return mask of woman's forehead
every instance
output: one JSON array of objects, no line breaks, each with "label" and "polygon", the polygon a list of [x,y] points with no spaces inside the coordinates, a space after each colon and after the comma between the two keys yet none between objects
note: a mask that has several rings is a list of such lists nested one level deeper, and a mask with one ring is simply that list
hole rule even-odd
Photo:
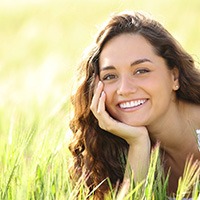
[{"label": "woman's forehead", "polygon": [[116,63],[120,61],[125,60],[130,64],[136,62],[137,60],[146,59],[150,60],[150,57],[155,56],[155,52],[153,47],[143,36],[135,34],[122,34],[120,35],[115,37],[111,40],[106,43],[100,54],[99,61],[100,66],[105,64],[108,65],[112,63]]}]

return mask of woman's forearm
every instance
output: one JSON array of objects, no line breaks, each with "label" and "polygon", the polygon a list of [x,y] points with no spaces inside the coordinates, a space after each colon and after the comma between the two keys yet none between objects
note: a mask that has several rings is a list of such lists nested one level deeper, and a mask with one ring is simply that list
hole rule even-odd
[{"label": "woman's forearm", "polygon": [[129,147],[127,162],[126,172],[125,174],[125,178],[130,178],[131,174],[133,174],[133,178],[135,182],[136,183],[141,181],[145,178],[146,178],[148,171],[150,159],[150,152],[151,146],[149,138],[144,138],[143,141],[137,142],[139,143],[130,144]]}]

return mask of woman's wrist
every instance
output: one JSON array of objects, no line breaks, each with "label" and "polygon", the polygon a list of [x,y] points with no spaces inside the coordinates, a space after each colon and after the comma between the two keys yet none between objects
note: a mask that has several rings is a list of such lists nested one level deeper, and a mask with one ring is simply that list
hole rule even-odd
[{"label": "woman's wrist", "polygon": [[146,132],[142,133],[138,136],[133,138],[129,138],[127,141],[127,144],[128,142],[129,146],[133,146],[134,147],[138,146],[138,147],[146,145],[150,147],[150,142],[151,144],[150,139],[148,133],[149,132]]}]

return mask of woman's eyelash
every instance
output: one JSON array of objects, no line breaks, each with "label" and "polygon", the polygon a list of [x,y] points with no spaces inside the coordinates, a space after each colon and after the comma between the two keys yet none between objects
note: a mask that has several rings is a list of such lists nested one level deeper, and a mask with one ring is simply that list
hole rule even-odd
[{"label": "woman's eyelash", "polygon": [[136,70],[135,74],[142,74],[150,72],[150,70],[148,69],[139,69],[137,70]]},{"label": "woman's eyelash", "polygon": [[116,78],[116,75],[112,74],[107,74],[103,76],[102,80],[110,80]]},{"label": "woman's eyelash", "polygon": [[[103,75],[101,79],[104,81],[105,80],[111,80],[117,78],[117,75],[113,74],[105,74],[104,77]],[[148,69],[142,69],[144,68],[135,70],[134,74],[139,75],[140,74],[144,74],[150,72],[150,70]]]}]

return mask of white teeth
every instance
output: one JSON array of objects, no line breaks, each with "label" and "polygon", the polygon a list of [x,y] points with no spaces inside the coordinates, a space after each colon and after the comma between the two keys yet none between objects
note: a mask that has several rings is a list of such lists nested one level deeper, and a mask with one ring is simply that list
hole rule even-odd
[{"label": "white teeth", "polygon": [[133,101],[122,103],[119,105],[121,109],[122,108],[125,109],[125,108],[129,108],[136,107],[145,103],[147,101],[145,100],[136,100],[138,101]]}]

